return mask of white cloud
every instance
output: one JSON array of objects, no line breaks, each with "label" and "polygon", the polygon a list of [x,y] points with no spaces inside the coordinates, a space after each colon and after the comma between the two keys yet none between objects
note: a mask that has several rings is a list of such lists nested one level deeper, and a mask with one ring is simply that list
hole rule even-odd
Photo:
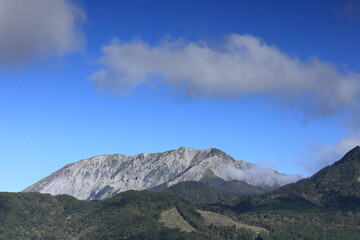
[{"label": "white cloud", "polygon": [[51,56],[61,56],[75,50],[79,50],[82,46],[82,34],[79,28],[79,24],[85,20],[85,12],[69,0],[0,0],[0,67],[5,68],[19,68],[29,63],[35,59],[44,58]]},{"label": "white cloud", "polygon": [[155,79],[167,85],[184,89],[190,96],[206,96],[219,98],[258,94],[272,97],[285,103],[298,107],[308,113],[322,115],[330,114],[341,108],[354,107],[358,105],[360,90],[360,74],[353,72],[340,73],[332,64],[324,62],[316,58],[312,58],[307,61],[302,61],[295,57],[286,55],[275,46],[268,45],[260,39],[250,35],[231,34],[227,36],[224,42],[214,47],[203,43],[180,41],[166,41],[154,46],[140,40],[129,42],[122,42],[115,40],[102,48],[103,54],[99,61],[104,67],[93,74],[92,79],[100,88],[110,89],[115,92],[127,92],[137,86],[151,82]]},{"label": "white cloud", "polygon": [[254,165],[247,169],[238,169],[229,165],[226,170],[227,172],[232,178],[245,181],[253,185],[261,186],[263,182],[267,185],[274,187],[279,187],[278,185],[282,186],[290,183],[295,182],[301,179],[301,177],[296,175],[289,175],[283,174],[261,166]]}]

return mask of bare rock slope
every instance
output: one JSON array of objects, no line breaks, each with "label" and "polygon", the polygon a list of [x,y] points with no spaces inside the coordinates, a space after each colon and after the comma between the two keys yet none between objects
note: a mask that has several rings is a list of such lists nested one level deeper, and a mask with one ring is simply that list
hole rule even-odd
[{"label": "bare rock slope", "polygon": [[25,189],[24,192],[34,192],[49,193],[53,195],[66,194],[71,195],[81,200],[104,199],[112,196],[120,192],[131,190],[155,189],[160,187],[164,188],[169,187],[183,181],[199,181],[211,183],[220,181],[232,183],[236,182],[247,186],[247,193],[250,187],[254,187],[254,192],[258,192],[260,188],[265,191],[278,188],[285,184],[299,180],[300,177],[292,175],[287,175],[240,160],[236,160],[222,151],[214,148],[203,150],[199,150],[181,147],[181,148],[161,153],[141,154],[133,156],[125,156],[121,154],[107,155],[102,155],[79,161],[75,163],[69,164],[57,171]]}]

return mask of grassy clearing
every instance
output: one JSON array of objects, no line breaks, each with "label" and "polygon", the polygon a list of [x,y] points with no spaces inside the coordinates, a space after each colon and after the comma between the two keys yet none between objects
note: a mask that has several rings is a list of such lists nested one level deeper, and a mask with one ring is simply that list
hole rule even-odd
[{"label": "grassy clearing", "polygon": [[213,224],[217,226],[231,226],[235,225],[238,228],[244,228],[250,230],[251,230],[257,233],[264,232],[268,232],[268,230],[264,228],[249,225],[240,223],[235,221],[232,219],[224,215],[218,214],[213,212],[197,210],[201,215],[204,220],[206,225],[210,225]]},{"label": "grassy clearing", "polygon": [[191,232],[196,230],[186,221],[183,218],[179,213],[177,209],[175,207],[171,209],[162,213],[161,216],[160,221],[167,227],[173,229],[177,228],[185,232]]}]

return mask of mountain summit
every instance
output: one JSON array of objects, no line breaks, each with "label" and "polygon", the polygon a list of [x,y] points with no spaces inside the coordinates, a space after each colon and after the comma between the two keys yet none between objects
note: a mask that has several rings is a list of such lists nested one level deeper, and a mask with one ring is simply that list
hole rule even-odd
[{"label": "mountain summit", "polygon": [[133,156],[125,156],[121,154],[107,155],[102,155],[79,161],[75,163],[69,164],[45,178],[25,189],[24,192],[34,192],[49,193],[53,195],[67,194],[83,200],[102,199],[110,197],[120,192],[131,190],[158,189],[163,189],[184,181],[198,181],[212,185],[223,186],[228,183],[232,186],[240,186],[247,189],[245,193],[257,193],[278,188],[285,184],[299,180],[299,176],[287,175],[240,160],[236,160],[221,150],[213,148],[205,150],[199,150],[181,147],[178,149],[160,153],[140,154]]},{"label": "mountain summit", "polygon": [[[289,185],[284,187],[284,189],[292,189],[296,191],[299,189],[303,189],[307,191],[304,192],[312,193],[318,196],[322,193],[326,193],[330,191],[335,192],[346,194],[346,192],[351,191],[355,187],[360,187],[360,146],[357,146],[351,150],[347,153],[338,161],[333,164],[322,169],[312,176],[310,178],[304,179],[294,184]],[[360,198],[360,192],[356,191],[359,196]]]},{"label": "mountain summit", "polygon": [[287,185],[277,191],[270,193],[268,199],[272,199],[279,196],[284,196],[297,195],[318,205],[330,210],[353,210],[360,211],[360,146],[357,146],[347,153],[337,162],[322,169],[312,176],[301,180],[295,183]]}]

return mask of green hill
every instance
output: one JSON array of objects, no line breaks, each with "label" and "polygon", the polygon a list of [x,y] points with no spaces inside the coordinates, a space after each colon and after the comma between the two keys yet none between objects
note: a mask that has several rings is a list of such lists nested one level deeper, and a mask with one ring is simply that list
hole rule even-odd
[{"label": "green hill", "polygon": [[[207,226],[197,210],[198,205],[173,196],[164,194],[145,191],[128,191],[111,198],[100,201],[81,201],[66,195],[54,196],[37,193],[0,193],[0,240],[25,239],[53,240],[80,239],[88,240],[109,239],[177,239],[229,239],[225,236],[231,236],[235,239],[242,234],[243,230],[232,231],[226,227],[214,230]],[[188,226],[194,231],[184,231],[180,228],[171,228],[164,224],[164,213],[172,209],[176,209],[178,219],[182,219],[183,224]],[[253,239],[257,236],[249,234],[247,239]]]},{"label": "green hill", "polygon": [[209,209],[221,211],[227,210],[235,213],[239,221],[249,224],[264,227],[270,231],[269,236],[274,239],[360,239],[360,185],[359,181],[360,171],[360,147],[358,146],[347,153],[342,159],[330,166],[326,167],[311,177],[292,184],[287,185],[278,190],[261,195],[251,197],[247,196],[239,198],[238,200],[227,206],[220,205]]},{"label": "green hill", "polygon": [[354,211],[356,212],[360,210],[360,147],[357,146],[346,154],[342,159],[329,166],[322,169],[311,177],[303,179],[295,183],[286,185],[280,189],[269,193],[257,196],[251,198],[245,197],[239,200],[237,211],[239,212],[260,210],[258,208],[277,210],[275,209],[293,211],[298,213],[303,212],[324,211],[322,210],[335,211]]},{"label": "green hill", "polygon": [[357,146],[346,154],[343,158],[332,165],[324,168],[310,178],[304,179],[296,183],[285,186],[279,191],[282,193],[291,193],[300,195],[309,200],[330,210],[345,210],[360,211],[360,147]]}]

